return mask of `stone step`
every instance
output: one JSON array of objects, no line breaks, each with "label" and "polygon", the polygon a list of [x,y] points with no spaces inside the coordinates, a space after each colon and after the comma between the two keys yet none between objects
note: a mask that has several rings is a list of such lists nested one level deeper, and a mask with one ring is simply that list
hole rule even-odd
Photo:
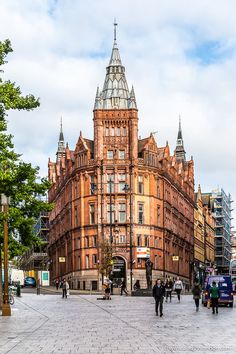
[{"label": "stone step", "polygon": [[150,296],[148,297],[152,296],[152,289],[137,289],[139,290],[132,291],[132,296],[147,296],[145,297]]}]

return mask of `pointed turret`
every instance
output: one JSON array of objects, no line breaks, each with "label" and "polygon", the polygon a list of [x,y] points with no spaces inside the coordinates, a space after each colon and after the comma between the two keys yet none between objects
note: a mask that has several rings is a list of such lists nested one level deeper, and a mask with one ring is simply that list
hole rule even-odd
[{"label": "pointed turret", "polygon": [[136,101],[135,98],[134,91],[133,87],[130,93],[128,87],[125,75],[125,68],[122,64],[116,39],[116,28],[117,24],[115,21],[114,26],[114,39],[112,51],[111,56],[108,67],[106,69],[106,75],[102,91],[97,90],[95,101],[94,109],[137,109]]},{"label": "pointed turret", "polygon": [[137,109],[137,107],[135,95],[133,86],[132,84],[132,88],[130,92],[129,107],[127,108],[133,109],[131,108]]},{"label": "pointed turret", "polygon": [[202,196],[200,183],[198,186],[197,199],[198,200],[202,200]]},{"label": "pointed turret", "polygon": [[57,162],[60,161],[61,157],[65,156],[65,145],[63,132],[62,127],[62,117],[61,119],[60,128],[60,132],[59,137],[57,153],[56,154],[57,158]]},{"label": "pointed turret", "polygon": [[179,162],[184,162],[186,161],[186,157],[184,147],[183,139],[182,134],[181,123],[181,119],[179,116],[179,128],[177,138],[177,142],[175,151],[176,159]]},{"label": "pointed turret", "polygon": [[100,95],[101,95],[99,91],[99,86],[97,86],[97,88],[95,100],[94,109],[100,109],[101,107],[101,99]]}]

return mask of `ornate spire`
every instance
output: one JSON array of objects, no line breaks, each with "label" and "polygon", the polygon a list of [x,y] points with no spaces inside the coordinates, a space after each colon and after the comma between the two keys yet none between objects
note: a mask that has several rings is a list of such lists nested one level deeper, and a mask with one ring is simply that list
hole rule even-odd
[{"label": "ornate spire", "polygon": [[181,117],[179,114],[179,128],[178,135],[177,139],[180,140],[180,139],[183,140],[182,136],[181,121]]},{"label": "ornate spire", "polygon": [[64,141],[64,137],[62,129],[62,118],[61,116],[60,125],[60,130],[59,141]]},{"label": "ornate spire", "polygon": [[129,107],[127,108],[133,109],[131,108],[137,109],[137,107],[135,95],[133,86],[132,84],[132,88],[130,92]]},{"label": "ornate spire", "polygon": [[179,128],[177,138],[177,142],[175,152],[176,158],[178,162],[185,162],[186,160],[186,159],[183,140],[182,135],[181,122],[181,118],[179,115]]},{"label": "ornate spire", "polygon": [[111,56],[108,67],[106,69],[106,75],[102,91],[97,90],[95,101],[94,109],[137,109],[137,107],[133,87],[130,93],[128,87],[125,75],[125,68],[122,64],[116,40],[117,36],[116,28],[118,24],[114,20],[114,39],[112,51]]},{"label": "ornate spire", "polygon": [[62,119],[61,117],[60,127],[60,131],[58,145],[57,154],[56,152],[57,159],[57,163],[61,158],[63,156],[65,156],[65,146],[64,137],[62,129]]},{"label": "ornate spire", "polygon": [[94,109],[100,109],[101,107],[101,101],[100,97],[99,86],[97,86],[97,89],[95,99]]},{"label": "ornate spire", "polygon": [[202,200],[202,196],[200,183],[198,186],[197,199],[198,200]]}]

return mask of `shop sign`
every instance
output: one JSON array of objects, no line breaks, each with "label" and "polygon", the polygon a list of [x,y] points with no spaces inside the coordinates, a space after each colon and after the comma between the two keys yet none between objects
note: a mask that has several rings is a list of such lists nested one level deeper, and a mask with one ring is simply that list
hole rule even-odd
[{"label": "shop sign", "polygon": [[172,256],[172,260],[175,261],[179,261],[179,256]]},{"label": "shop sign", "polygon": [[150,248],[146,247],[138,247],[137,250],[137,258],[150,258]]}]

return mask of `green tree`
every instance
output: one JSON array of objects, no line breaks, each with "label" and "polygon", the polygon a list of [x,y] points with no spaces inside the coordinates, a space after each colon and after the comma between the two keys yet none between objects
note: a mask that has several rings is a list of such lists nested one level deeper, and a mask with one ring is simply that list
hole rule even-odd
[{"label": "green tree", "polygon": [[[41,241],[35,236],[33,227],[36,219],[42,211],[47,211],[51,210],[51,206],[41,197],[46,196],[50,184],[47,179],[38,177],[39,167],[34,167],[29,163],[24,162],[19,154],[14,151],[13,136],[7,133],[7,123],[6,118],[9,110],[25,110],[29,111],[39,106],[39,100],[32,95],[23,96],[20,89],[16,84],[9,81],[4,81],[1,76],[2,72],[1,67],[6,63],[6,57],[12,50],[11,44],[9,40],[5,40],[4,42],[0,42],[0,194],[3,193],[10,198],[10,202],[8,215],[9,231],[9,254],[10,258],[21,254],[34,245],[39,245]],[[3,244],[3,214],[0,212],[0,255]],[[1,258],[0,256],[0,281],[2,284]],[[3,298],[0,292],[0,300]]]},{"label": "green tree", "polygon": [[100,243],[100,245],[101,259],[99,265],[99,273],[103,274],[101,275],[108,277],[109,279],[112,271],[113,260],[112,257],[112,247],[109,241],[105,239]]}]

